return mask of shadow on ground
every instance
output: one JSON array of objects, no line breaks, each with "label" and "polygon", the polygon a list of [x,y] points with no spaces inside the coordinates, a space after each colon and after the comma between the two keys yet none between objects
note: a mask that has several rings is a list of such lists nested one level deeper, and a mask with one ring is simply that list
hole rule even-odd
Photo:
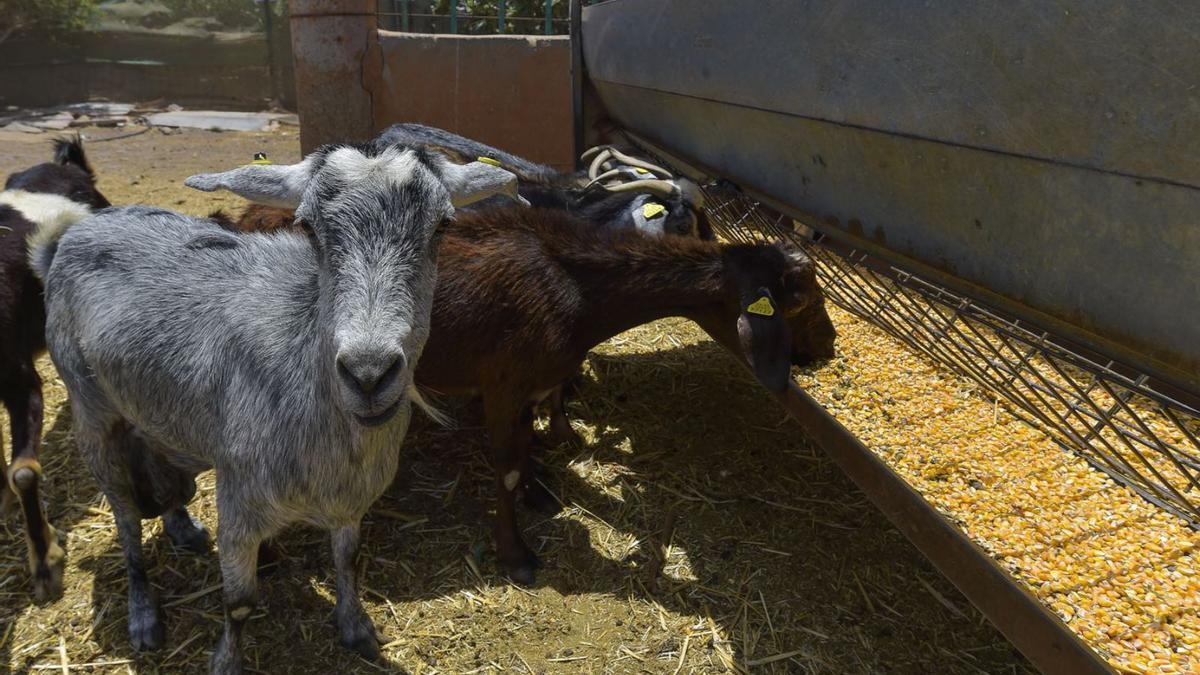
[{"label": "shadow on ground", "polygon": [[[706,341],[651,353],[594,355],[570,413],[590,443],[551,450],[543,456],[550,486],[567,508],[553,519],[523,511],[527,539],[546,564],[534,589],[516,589],[497,574],[489,540],[491,481],[477,402],[451,402],[460,427],[447,431],[418,420],[406,444],[397,481],[366,519],[363,590],[395,670],[457,672],[500,668],[552,672],[714,671],[749,668],[769,672],[1005,672],[1028,666],[885,520],[721,348]],[[221,625],[217,557],[180,555],[149,526],[147,554],[167,607],[168,647],[160,655],[134,655],[125,637],[124,574],[111,524],[82,465],[72,453],[62,414],[50,436],[53,473],[50,513],[71,538],[68,597],[54,607],[29,609],[27,587],[9,580],[0,610],[19,624],[4,641],[0,661],[19,669],[56,662],[59,634],[73,655],[140,672],[202,671]],[[250,666],[264,672],[377,672],[335,644],[332,614],[332,566],[324,533],[298,527],[280,539],[285,558],[260,586],[261,609],[248,627]],[[213,527],[211,477],[204,478],[194,511]],[[18,554],[19,540],[9,539],[4,560]]]}]

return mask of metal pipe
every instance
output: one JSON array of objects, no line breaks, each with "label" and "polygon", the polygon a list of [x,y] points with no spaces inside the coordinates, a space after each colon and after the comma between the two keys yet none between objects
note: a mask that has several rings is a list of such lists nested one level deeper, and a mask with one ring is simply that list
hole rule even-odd
[{"label": "metal pipe", "polygon": [[[582,0],[570,0],[569,11],[570,18],[569,29],[571,48],[572,105],[573,113],[573,148],[572,155],[578,158],[584,143],[583,102],[583,85],[584,79],[581,34]],[[576,169],[580,166],[580,160],[576,159]],[[500,0],[502,7],[505,0]]]},{"label": "metal pipe", "polygon": [[497,16],[498,33],[505,34],[506,10],[506,0],[498,0],[498,18]]},{"label": "metal pipe", "polygon": [[552,18],[553,0],[545,0],[545,30],[544,28],[545,35],[553,35]]},{"label": "metal pipe", "polygon": [[450,34],[458,34],[458,4],[457,0],[451,0],[450,5]]},{"label": "metal pipe", "polygon": [[278,101],[278,77],[274,55],[274,30],[271,4],[273,0],[262,0],[264,30],[264,34],[266,39],[267,55],[270,94],[272,101]]}]

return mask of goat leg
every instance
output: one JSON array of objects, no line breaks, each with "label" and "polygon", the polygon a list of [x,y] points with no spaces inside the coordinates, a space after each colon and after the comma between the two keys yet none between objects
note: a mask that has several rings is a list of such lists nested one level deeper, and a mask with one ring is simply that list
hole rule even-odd
[{"label": "goat leg", "polygon": [[331,534],[332,551],[336,569],[337,592],[335,613],[341,644],[371,662],[380,658],[380,641],[375,626],[362,607],[356,584],[356,564],[360,543],[360,524],[335,529]]},{"label": "goat leg", "polygon": [[199,554],[208,553],[211,549],[211,541],[208,531],[199,521],[192,517],[185,506],[178,506],[166,512],[161,516],[165,532],[175,547]]},{"label": "goat leg", "polygon": [[16,388],[4,401],[10,420],[14,459],[5,474],[9,488],[19,499],[24,520],[29,566],[33,581],[35,599],[40,603],[61,595],[65,553],[58,542],[56,530],[50,525],[43,512],[39,490],[43,475],[37,452],[40,446],[43,421],[43,402],[40,379],[32,363],[26,363],[19,369],[24,386]]},{"label": "goat leg", "polygon": [[142,548],[142,518],[131,498],[122,499],[120,495],[106,494],[112,509],[125,559],[129,585],[128,592],[128,626],[131,643],[136,651],[149,651],[161,649],[165,641],[165,629],[156,593],[149,583]]},{"label": "goat leg", "polygon": [[[526,452],[524,458],[521,471],[522,483],[521,489],[525,506],[541,514],[548,516],[556,514],[562,510],[562,505],[545,484],[548,479],[548,473],[540,462],[532,457],[532,452]],[[544,442],[535,435],[531,447],[545,448]]]},{"label": "goat leg", "polygon": [[531,509],[545,516],[552,516],[562,511],[563,506],[559,501],[542,483],[540,476],[545,474],[531,462],[522,474],[526,482],[523,484],[524,498],[525,504]]},{"label": "goat leg", "polygon": [[548,396],[548,400],[550,412],[550,433],[551,440],[555,445],[568,444],[578,445],[582,443],[580,437],[573,429],[565,412],[564,391],[566,384],[564,383],[554,388]]},{"label": "goat leg", "polygon": [[263,538],[254,535],[228,515],[234,509],[220,509],[220,488],[218,484],[218,550],[222,576],[225,620],[223,632],[210,660],[210,672],[214,675],[230,675],[243,673],[242,636],[244,625],[254,611],[257,601],[257,579],[256,572],[258,547]]},{"label": "goat leg", "polygon": [[502,569],[514,582],[524,585],[532,585],[536,577],[535,569],[540,565],[538,558],[527,546],[520,535],[515,506],[516,493],[523,483],[521,471],[524,466],[532,436],[532,414],[525,402],[528,398],[485,393],[484,405],[496,481],[496,516],[494,531],[498,559]]}]

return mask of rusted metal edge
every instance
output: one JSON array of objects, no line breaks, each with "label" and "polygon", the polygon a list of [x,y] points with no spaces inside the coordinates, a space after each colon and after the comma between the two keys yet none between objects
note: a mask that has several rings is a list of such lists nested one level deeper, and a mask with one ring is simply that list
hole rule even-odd
[{"label": "rusted metal edge", "polygon": [[816,444],[822,448],[901,532],[947,578],[1043,673],[1116,673],[1114,669],[1089,647],[1056,615],[1031,594],[953,523],[939,512],[856,437],[795,384],[791,383],[786,391],[773,394]]}]

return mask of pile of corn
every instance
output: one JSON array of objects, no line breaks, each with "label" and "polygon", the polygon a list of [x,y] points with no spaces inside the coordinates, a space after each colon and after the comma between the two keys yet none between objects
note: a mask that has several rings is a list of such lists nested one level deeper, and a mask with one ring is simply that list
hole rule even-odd
[{"label": "pile of corn", "polygon": [[[940,510],[956,522],[1115,667],[1132,672],[1191,672],[1200,669],[1200,659],[1193,652],[1200,647],[1200,568],[1194,555],[1200,536],[1180,519],[1147,502],[1007,412],[1002,405],[972,383],[951,376],[869,324],[831,306],[839,334],[839,358],[829,366],[799,375],[798,383]],[[1180,476],[1169,460],[1144,454],[1172,482]],[[1154,431],[1169,435],[1173,430],[1164,426]],[[1130,462],[1141,462],[1129,452]]]}]

